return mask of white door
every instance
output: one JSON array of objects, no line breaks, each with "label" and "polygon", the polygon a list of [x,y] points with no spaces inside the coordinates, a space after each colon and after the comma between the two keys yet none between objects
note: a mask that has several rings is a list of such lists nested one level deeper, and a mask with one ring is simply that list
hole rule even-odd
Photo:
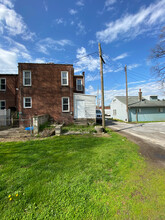
[{"label": "white door", "polygon": [[77,113],[77,118],[85,118],[85,101],[81,100],[77,100],[76,104],[77,103],[76,109]]}]

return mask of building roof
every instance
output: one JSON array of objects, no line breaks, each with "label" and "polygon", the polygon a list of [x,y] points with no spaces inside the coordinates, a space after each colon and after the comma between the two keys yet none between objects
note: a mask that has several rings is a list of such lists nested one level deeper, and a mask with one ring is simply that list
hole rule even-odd
[{"label": "building roof", "polygon": [[[141,100],[140,102],[138,96],[128,96],[128,106],[129,108],[133,107],[137,107],[141,108],[142,107],[165,107],[165,101],[159,100],[151,100],[151,101],[144,98],[142,98],[142,102]],[[126,97],[124,96],[115,96],[115,98],[119,100],[121,102],[125,104],[126,104]]]}]

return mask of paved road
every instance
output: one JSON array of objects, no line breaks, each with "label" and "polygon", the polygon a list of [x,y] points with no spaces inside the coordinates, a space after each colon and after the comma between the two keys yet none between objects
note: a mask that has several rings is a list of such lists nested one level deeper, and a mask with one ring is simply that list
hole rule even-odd
[{"label": "paved road", "polygon": [[136,124],[129,124],[120,122],[112,121],[107,120],[107,126],[113,130],[123,133],[132,135],[133,136],[137,137],[145,141],[145,142],[153,144],[158,145],[165,149],[165,122],[146,123]]}]

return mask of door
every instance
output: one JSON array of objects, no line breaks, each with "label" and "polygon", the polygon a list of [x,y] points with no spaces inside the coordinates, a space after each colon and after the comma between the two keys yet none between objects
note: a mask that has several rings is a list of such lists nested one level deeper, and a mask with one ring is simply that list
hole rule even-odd
[{"label": "door", "polygon": [[76,104],[77,102],[76,108],[77,114],[77,118],[85,118],[85,101],[83,100],[77,100]]}]

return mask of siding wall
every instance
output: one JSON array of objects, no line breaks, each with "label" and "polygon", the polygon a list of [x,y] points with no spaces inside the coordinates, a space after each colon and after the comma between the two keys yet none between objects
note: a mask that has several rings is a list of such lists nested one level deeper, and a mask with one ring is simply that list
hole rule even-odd
[{"label": "siding wall", "polygon": [[[137,120],[140,121],[160,121],[165,120],[165,106],[163,109],[162,107],[163,111],[164,112],[159,112],[160,107],[149,107],[145,108],[140,108],[141,110],[141,112],[138,112],[137,115]],[[139,108],[132,108],[129,110],[130,114],[130,121],[136,121],[136,113],[138,109]]]},{"label": "siding wall", "polygon": [[91,95],[78,94],[74,93],[74,117],[75,119],[79,118],[77,116],[77,101],[80,100],[84,101],[85,103],[85,119],[94,119],[95,121],[96,117],[96,97]]},{"label": "siding wall", "polygon": [[[126,107],[126,105],[121,102],[117,99],[113,99],[111,103],[111,116],[113,119],[117,119],[125,121],[127,120]],[[114,114],[114,110],[116,110],[116,114]]]}]

